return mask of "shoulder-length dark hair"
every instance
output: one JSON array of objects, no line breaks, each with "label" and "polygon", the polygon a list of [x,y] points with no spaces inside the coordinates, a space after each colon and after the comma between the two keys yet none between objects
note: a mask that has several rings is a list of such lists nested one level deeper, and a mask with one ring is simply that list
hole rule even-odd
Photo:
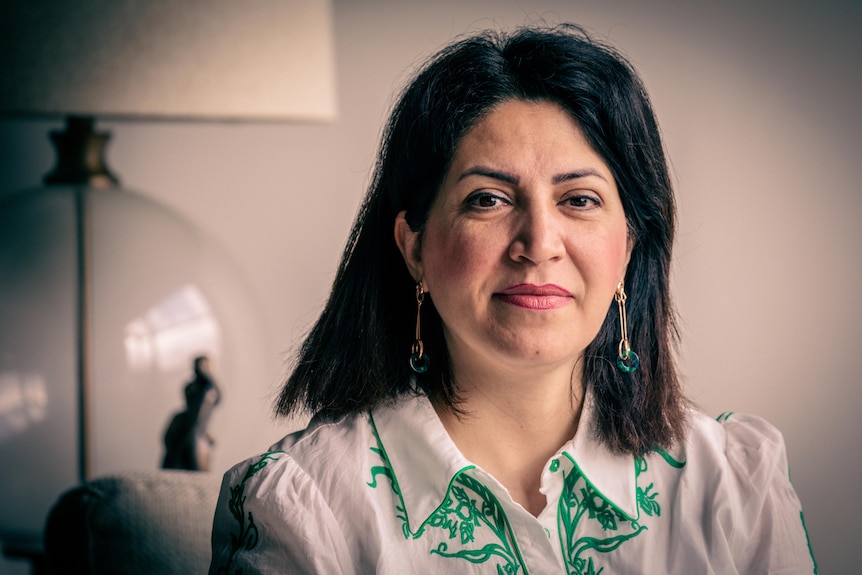
[{"label": "shoulder-length dark hair", "polygon": [[503,101],[515,99],[557,102],[573,116],[615,177],[634,244],[625,280],[628,299],[629,340],[640,357],[640,368],[628,375],[615,367],[620,334],[617,308],[613,302],[598,335],[585,351],[583,383],[592,387],[597,415],[596,434],[613,451],[640,454],[657,447],[668,447],[683,437],[685,404],[678,382],[673,348],[677,337],[669,286],[669,271],[675,223],[674,200],[659,130],[645,88],[630,64],[617,51],[590,38],[580,27],[566,25],[550,28],[520,28],[511,33],[488,32],[458,41],[436,54],[421,70],[397,101],[383,136],[374,177],[350,235],[327,304],[300,349],[293,370],[276,402],[279,415],[301,410],[333,417],[356,414],[420,389],[436,404],[456,409],[458,400],[439,316],[430,301],[423,306],[422,336],[433,363],[427,372],[416,377],[407,363],[414,337],[416,309],[415,284],[394,242],[394,221],[402,209],[412,230],[421,232],[460,140],[467,130]]}]

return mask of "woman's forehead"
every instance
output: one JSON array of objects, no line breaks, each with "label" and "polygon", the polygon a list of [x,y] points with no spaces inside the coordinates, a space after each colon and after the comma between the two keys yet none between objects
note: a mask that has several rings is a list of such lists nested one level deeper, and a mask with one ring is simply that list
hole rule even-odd
[{"label": "woman's forehead", "polygon": [[505,101],[493,107],[467,130],[458,143],[446,171],[445,181],[449,182],[473,174],[494,171],[505,179],[517,180],[526,166],[545,164],[549,170],[557,170],[561,174],[592,171],[610,180],[612,176],[602,156],[598,154],[571,113],[556,102],[545,100],[513,100]]}]

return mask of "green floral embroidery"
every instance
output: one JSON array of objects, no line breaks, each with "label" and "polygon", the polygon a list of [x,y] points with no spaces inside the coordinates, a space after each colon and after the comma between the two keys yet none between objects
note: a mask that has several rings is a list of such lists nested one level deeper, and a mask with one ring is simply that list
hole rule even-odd
[{"label": "green floral embroidery", "polygon": [[475,529],[480,526],[480,513],[477,509],[475,503],[469,496],[466,490],[460,486],[454,486],[448,492],[443,504],[434,512],[427,522],[427,526],[441,528],[449,531],[449,538],[455,538],[458,533],[462,545],[473,542]]},{"label": "green floral embroidery", "polygon": [[[617,549],[623,542],[640,534],[645,528],[619,510],[606,499],[589,483],[575,463],[569,473],[564,473],[564,485],[558,504],[557,520],[561,546],[568,575],[599,575],[603,568],[597,570],[592,557],[584,557],[584,554],[592,551],[606,553]],[[576,532],[585,514],[588,519],[597,521],[603,532],[611,531],[616,532],[624,525],[629,524],[632,531],[612,535],[602,538],[588,536],[576,537]]]},{"label": "green floral embroidery", "polygon": [[[582,473],[576,463],[569,457],[573,465],[572,470],[564,476],[564,486],[558,505],[558,529],[568,575],[599,575],[605,568],[597,568],[593,556],[585,556],[594,553],[607,553],[615,550],[626,541],[635,537],[647,529],[635,518],[629,517],[598,492]],[[660,517],[662,508],[657,500],[659,493],[653,491],[655,484],[649,483],[646,488],[636,485],[636,500],[640,511],[651,517]],[[603,538],[587,536],[576,537],[576,532],[585,516],[589,520],[596,521],[605,533],[612,532]],[[635,476],[637,480],[648,468],[645,458],[635,458]],[[686,465],[675,460],[664,451],[656,450],[669,465],[678,469]]]},{"label": "green floral embroidery", "polygon": [[[238,523],[238,533],[231,533],[231,550],[226,564],[220,567],[217,572],[218,575],[226,575],[231,572],[231,568],[237,554],[241,550],[251,550],[256,547],[259,541],[259,533],[251,511],[246,514],[244,508],[246,483],[256,474],[270,462],[279,459],[273,456],[283,451],[275,451],[262,454],[258,460],[249,466],[239,485],[231,486],[230,491],[231,496],[228,504],[230,513]],[[233,574],[241,575],[242,570],[236,569]]]},{"label": "green floral embroidery", "polygon": [[527,575],[527,570],[505,513],[497,498],[480,482],[466,473],[472,466],[460,470],[451,480],[443,501],[415,532],[411,528],[399,485],[373,419],[369,416],[377,445],[370,450],[382,458],[383,465],[371,467],[372,480],[366,484],[375,489],[378,485],[377,478],[382,475],[388,479],[398,501],[396,505],[396,517],[402,521],[402,530],[406,539],[420,539],[429,527],[443,530],[450,539],[454,539],[463,547],[475,542],[476,529],[488,527],[499,542],[487,544],[479,548],[466,548],[449,552],[449,544],[442,542],[428,552],[442,557],[463,559],[473,563],[484,563],[495,557],[498,561],[496,566],[498,574],[515,574],[521,572]]},{"label": "green floral embroidery", "polygon": [[377,488],[377,476],[382,475],[389,480],[391,488],[397,497],[399,502],[396,506],[396,517],[402,521],[402,531],[406,539],[410,539],[412,535],[409,526],[409,521],[398,481],[394,474],[386,451],[381,441],[374,422],[369,413],[369,418],[377,443],[377,447],[370,447],[371,451],[377,454],[383,460],[383,465],[379,466],[375,466],[371,468],[372,481],[366,484],[372,488]]},{"label": "green floral embroidery", "polygon": [[813,574],[818,575],[819,573],[818,565],[814,556],[807,528],[805,524],[804,514],[800,510],[800,518],[805,535],[809,553],[813,564]]},{"label": "green floral embroidery", "polygon": [[720,414],[720,415],[716,417],[716,421],[720,422],[724,422],[728,420],[734,413],[733,411],[727,411],[729,412],[724,412]]},{"label": "green floral embroidery", "polygon": [[644,489],[637,487],[637,501],[639,508],[649,516],[661,516],[661,507],[656,498],[659,494],[657,492],[650,494],[650,490],[655,486],[651,483]]},{"label": "green floral embroidery", "polygon": [[[449,558],[461,558],[477,565],[496,558],[497,574],[528,573],[510,524],[500,503],[487,487],[467,473],[473,466],[460,470],[451,480],[442,503],[414,532],[411,528],[400,487],[372,417],[369,416],[377,445],[370,450],[381,458],[383,465],[371,467],[372,480],[366,484],[376,489],[378,476],[387,477],[397,498],[396,517],[402,521],[402,529],[406,539],[420,539],[429,527],[440,529],[462,549],[450,552],[450,543],[442,542],[429,552]],[[629,517],[606,498],[587,480],[571,457],[565,453],[573,465],[569,473],[563,473],[563,489],[558,504],[557,519],[561,548],[568,575],[600,575],[605,567],[598,567],[592,554],[612,552],[647,529],[637,518]],[[654,484],[650,482],[646,487],[636,486],[636,499],[639,511],[650,517],[661,517],[661,507]],[[601,537],[575,535],[584,520],[595,522],[607,536]],[[487,527],[498,542],[475,548],[477,530]],[[686,464],[676,460],[664,451],[656,449],[657,453],[672,467],[680,470]],[[645,458],[635,458],[636,480],[649,469]]]},{"label": "green floral embroidery", "polygon": [[[444,502],[419,529],[415,536],[420,536],[426,525],[433,527],[440,527],[448,530],[450,539],[454,539],[458,530],[461,546],[474,542],[474,530],[483,525],[489,528],[500,543],[488,544],[479,549],[464,549],[449,553],[447,543],[443,542],[430,552],[446,557],[464,559],[474,563],[483,563],[495,556],[503,562],[497,564],[497,573],[514,574],[520,571],[527,572],[510,525],[503,509],[496,497],[480,482],[463,471],[456,475],[448,490]],[[481,510],[477,504],[481,500]]]},{"label": "green floral embroidery", "polygon": [[[686,462],[681,462],[676,460],[669,454],[664,450],[660,448],[656,448],[654,451],[660,455],[669,465],[677,469],[683,468],[686,464]],[[646,468],[644,462],[644,471]]]}]

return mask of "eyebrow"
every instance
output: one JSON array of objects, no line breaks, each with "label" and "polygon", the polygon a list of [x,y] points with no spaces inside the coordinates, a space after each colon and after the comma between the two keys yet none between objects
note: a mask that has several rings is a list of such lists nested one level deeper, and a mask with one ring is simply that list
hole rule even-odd
[{"label": "eyebrow", "polygon": [[[462,180],[469,176],[476,175],[490,178],[502,181],[516,186],[520,181],[518,177],[512,174],[482,166],[475,166],[466,170],[459,176],[458,181]],[[557,175],[552,178],[552,184],[558,184],[573,180],[591,176],[597,177],[606,181],[606,178],[593,168],[585,168],[583,169]]]},{"label": "eyebrow", "polygon": [[581,178],[593,176],[601,179],[607,181],[605,177],[596,170],[592,168],[584,168],[584,169],[554,176],[553,183],[557,184]]},{"label": "eyebrow", "polygon": [[482,166],[476,166],[471,168],[470,168],[461,174],[458,179],[458,182],[472,175],[478,175],[502,181],[511,184],[516,185],[520,182],[517,176],[498,170],[496,170]]}]

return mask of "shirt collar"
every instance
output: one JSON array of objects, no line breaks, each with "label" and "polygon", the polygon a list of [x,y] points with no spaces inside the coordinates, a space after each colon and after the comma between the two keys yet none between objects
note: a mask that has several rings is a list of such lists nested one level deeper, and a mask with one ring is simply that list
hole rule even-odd
[{"label": "shirt collar", "polygon": [[602,496],[608,502],[622,512],[631,520],[636,520],[638,516],[636,472],[634,456],[627,454],[615,454],[595,436],[595,408],[591,388],[587,388],[578,428],[574,438],[562,448],[562,452],[580,471],[585,478]]},{"label": "shirt collar", "polygon": [[[477,467],[463,455],[448,435],[429,400],[423,395],[401,399],[396,404],[379,407],[373,411],[373,421],[379,440],[397,482],[411,529],[415,529],[443,502],[450,483],[458,472]],[[597,439],[592,431],[594,412],[591,393],[587,391],[578,430],[574,438],[562,447],[556,458],[567,460],[577,467],[588,482],[611,504],[631,519],[637,519],[635,463],[632,455],[616,455]]]},{"label": "shirt collar", "polygon": [[475,466],[463,456],[447,433],[429,400],[423,395],[401,399],[393,405],[379,407],[373,411],[372,420],[384,453],[401,494],[410,529],[414,530],[431,515],[444,500],[450,483],[457,473]]}]

